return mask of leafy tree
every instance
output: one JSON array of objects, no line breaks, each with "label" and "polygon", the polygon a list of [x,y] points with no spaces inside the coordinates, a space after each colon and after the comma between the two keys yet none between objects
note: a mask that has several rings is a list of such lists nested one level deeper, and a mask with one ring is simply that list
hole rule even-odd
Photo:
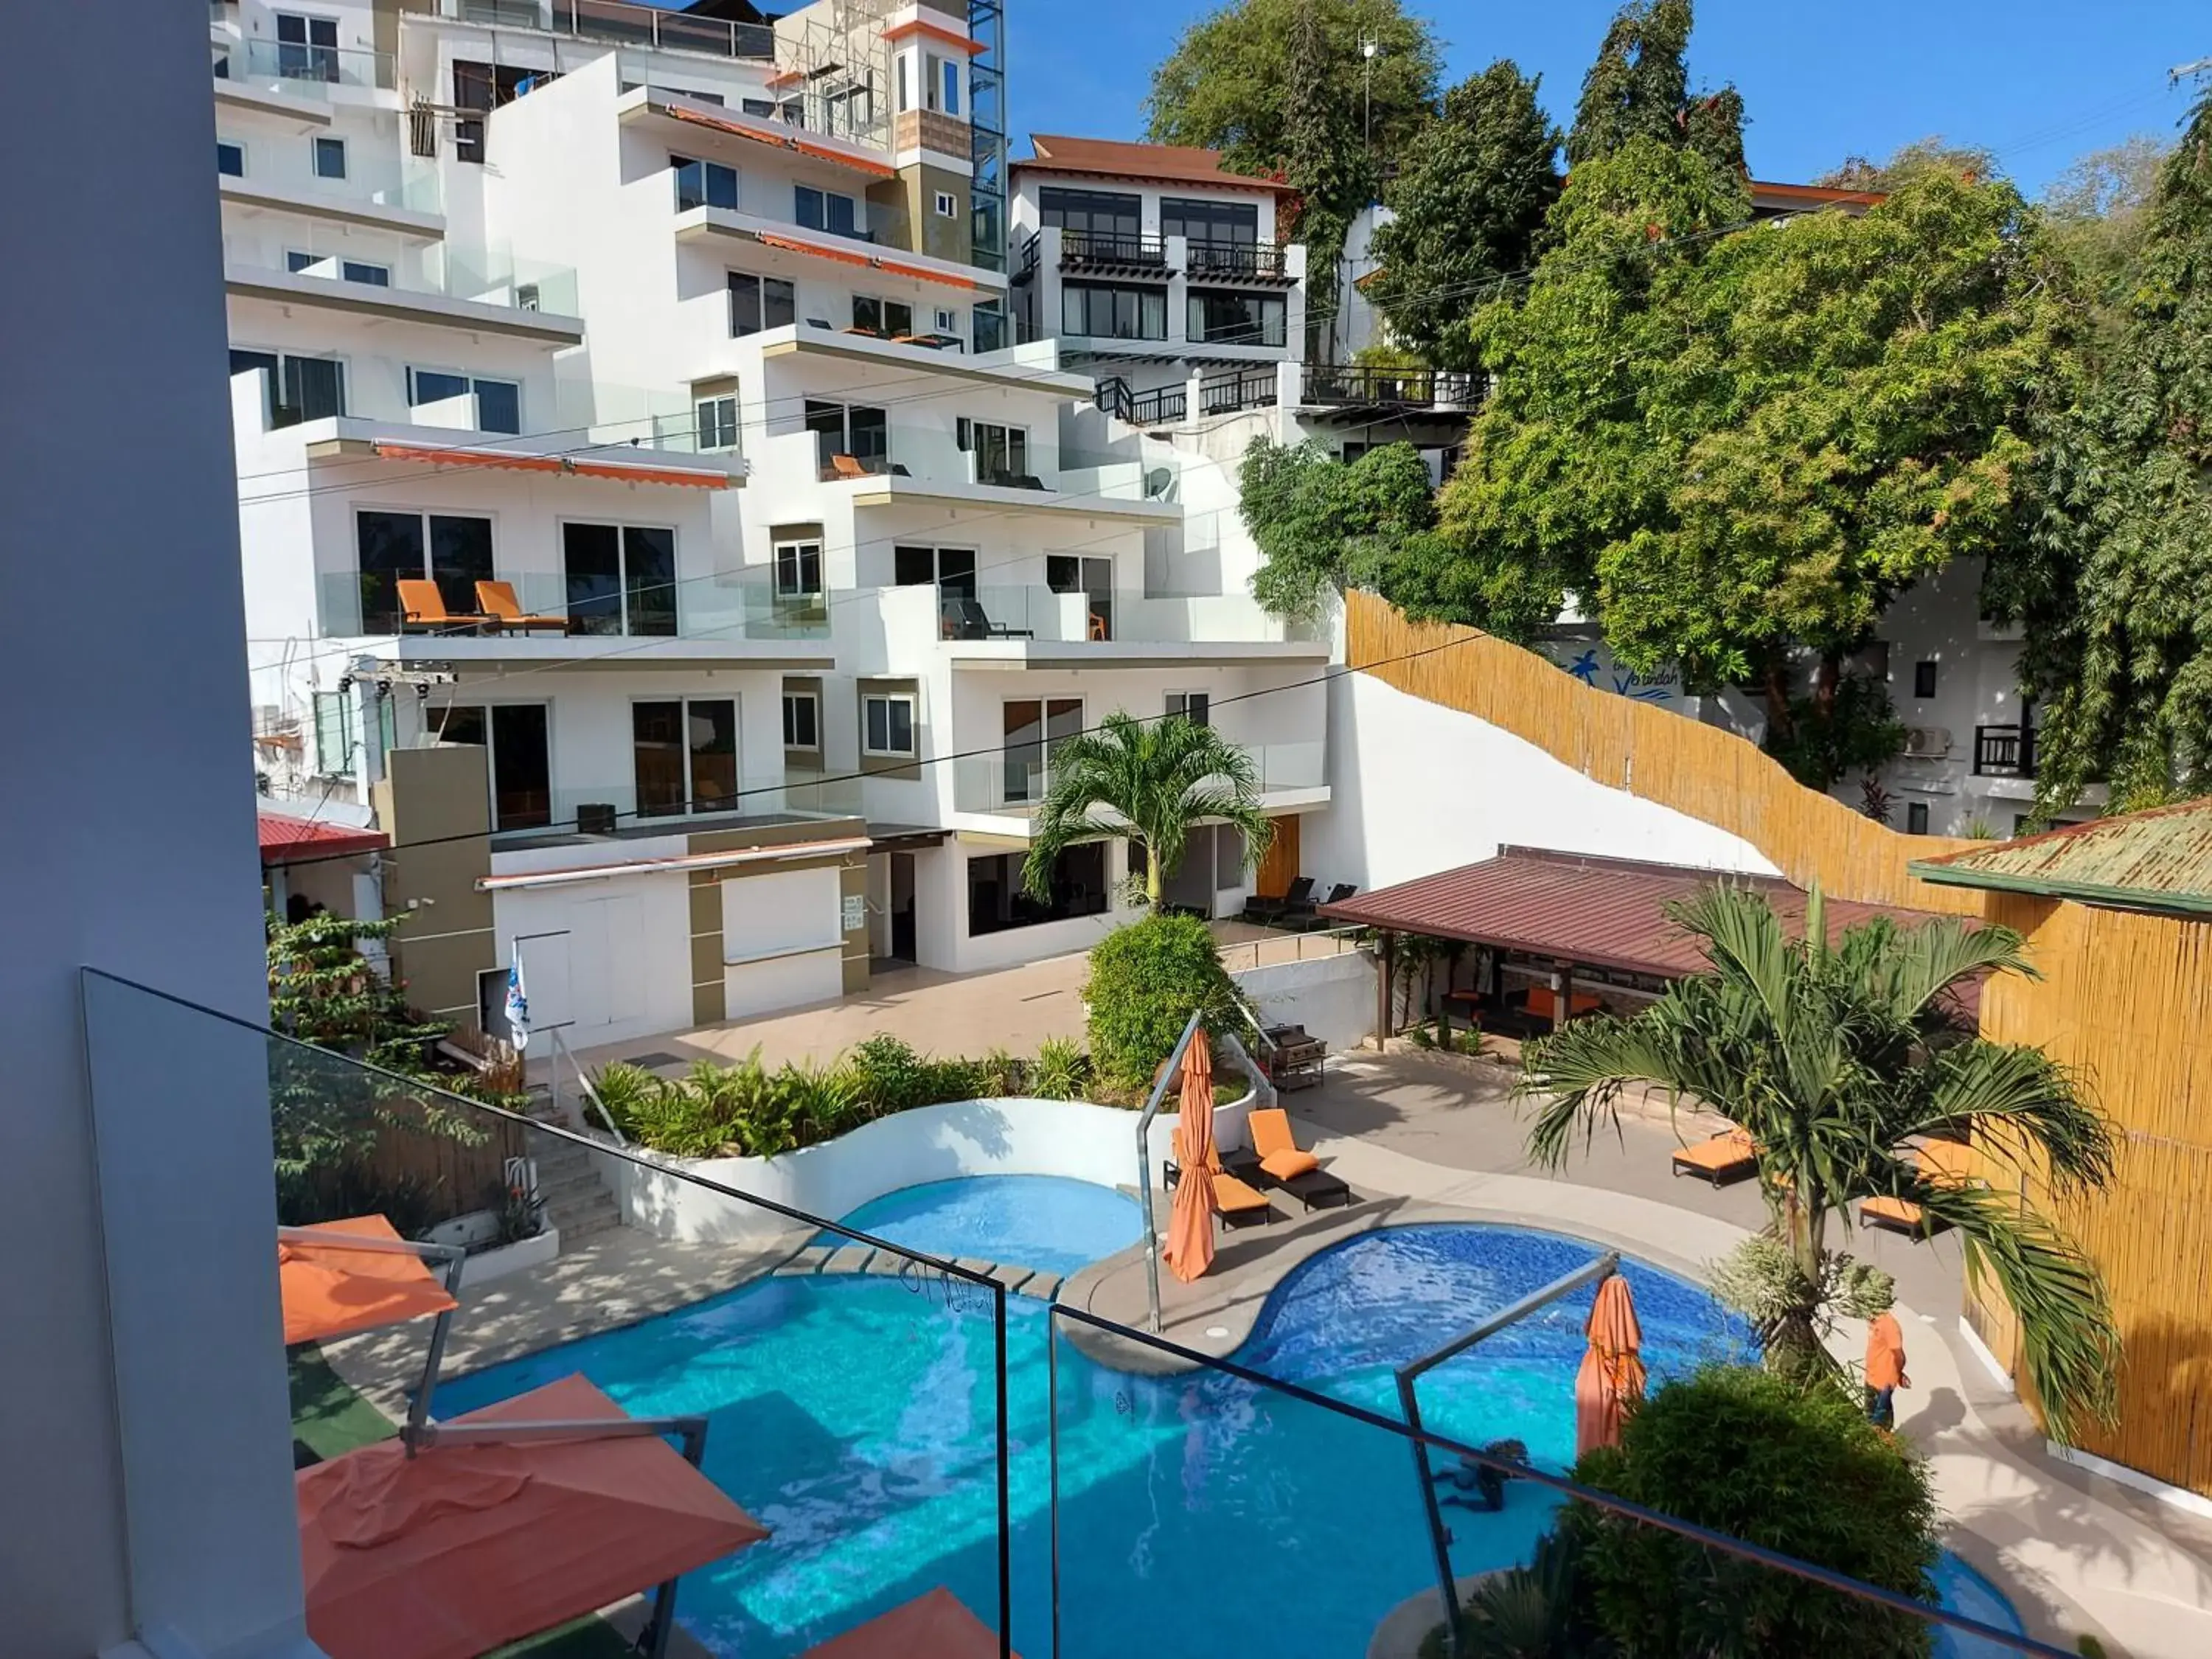
[{"label": "leafy tree", "polygon": [[2040,203],[2055,245],[2073,264],[2084,290],[2096,301],[2099,329],[2100,345],[2116,348],[2124,328],[2127,285],[2148,234],[2160,175],[2168,155],[2168,146],[2147,135],[2134,136],[2122,143],[2079,157],[2046,188]]},{"label": "leafy tree", "polygon": [[1744,168],[1742,99],[1731,84],[1713,94],[1690,94],[1686,56],[1693,21],[1692,0],[1632,0],[1616,14],[1583,82],[1574,125],[1565,141],[1571,168],[1617,152],[1638,138],[1689,148],[1725,169],[1741,173]]},{"label": "leafy tree", "polygon": [[1119,710],[1106,716],[1098,728],[1071,738],[1053,750],[1048,788],[1035,817],[1024,875],[1029,893],[1041,901],[1049,897],[1053,867],[1062,851],[1077,842],[1100,837],[1124,838],[1142,845],[1147,856],[1145,879],[1147,902],[1158,911],[1165,883],[1180,868],[1190,830],[1206,820],[1233,825],[1243,836],[1248,863],[1258,861],[1272,843],[1275,826],[1259,806],[1260,782],[1251,754],[1211,727],[1179,716],[1141,721]]},{"label": "leafy tree", "polygon": [[1410,443],[1381,445],[1347,464],[1330,456],[1315,441],[1280,447],[1262,435],[1254,441],[1240,465],[1240,512],[1263,556],[1253,584],[1261,605],[1273,614],[1310,619],[1331,592],[1358,586],[1389,587],[1383,572],[1406,544],[1434,523],[1433,495],[1426,465]]},{"label": "leafy tree", "polygon": [[426,1020],[407,1005],[404,987],[368,963],[361,948],[364,943],[385,944],[398,931],[399,920],[364,921],[325,913],[291,925],[269,916],[267,952],[272,1026],[287,1036],[391,1070],[409,1073],[421,1069],[425,1046],[452,1031],[451,1023]]},{"label": "leafy tree", "polygon": [[1952,144],[1937,134],[1902,145],[1887,161],[1878,163],[1857,154],[1850,156],[1837,168],[1813,180],[1822,187],[1879,193],[1897,190],[1910,180],[1929,172],[1946,172],[1971,184],[2002,177],[2002,170],[1994,152],[1980,147]]},{"label": "leafy tree", "polygon": [[2037,1211],[1979,1185],[1938,1185],[1924,1178],[1907,1147],[1924,1136],[1960,1139],[2044,1172],[2060,1193],[2103,1186],[2112,1170],[2112,1131],[2069,1075],[2039,1049],[1975,1037],[1947,1006],[1944,993],[1984,972],[2032,972],[2017,933],[1947,917],[1906,930],[1883,918],[1847,930],[1829,945],[1820,894],[1809,901],[1803,939],[1791,942],[1763,894],[1720,887],[1669,914],[1706,947],[1711,970],[1676,982],[1661,1000],[1629,1019],[1595,1015],[1527,1046],[1522,1092],[1541,1102],[1528,1141],[1533,1159],[1553,1169],[1616,1113],[1623,1088],[1651,1084],[1705,1103],[1752,1136],[1771,1231],[1794,1258],[1796,1281],[1765,1333],[1769,1364],[1790,1374],[1818,1374],[1833,1367],[1820,1340],[1828,1297],[1841,1281],[1830,1227],[1850,1224],[1849,1206],[1872,1195],[1905,1198],[1960,1232],[1970,1267],[1989,1271],[2018,1315],[2027,1369],[2054,1434],[2063,1438],[2082,1417],[2110,1414],[2119,1340],[2096,1267]]},{"label": "leafy tree", "polygon": [[1371,247],[1377,268],[1366,290],[1384,313],[1395,337],[1437,367],[1462,369],[1472,367],[1463,321],[1483,296],[1483,283],[1528,267],[1547,210],[1559,191],[1554,161],[1562,137],[1536,101],[1540,78],[1524,77],[1510,60],[1502,59],[1447,92],[1440,118],[1425,129],[1383,194],[1395,218],[1378,229]]},{"label": "leafy tree", "polygon": [[1124,1090],[1148,1090],[1194,1010],[1205,1014],[1207,1030],[1219,1028],[1236,995],[1210,927],[1196,917],[1156,913],[1114,933],[1092,948],[1084,994],[1092,1060],[1106,1081]]},{"label": "leafy tree", "polygon": [[1824,792],[1852,772],[1875,773],[1902,752],[1906,733],[1883,684],[1867,675],[1845,674],[1837,680],[1831,696],[1792,695],[1788,699],[1789,720],[1782,732],[1771,737],[1766,747],[1801,784]]},{"label": "leafy tree", "polygon": [[[1863,1409],[1832,1386],[1805,1387],[1754,1368],[1716,1366],[1662,1385],[1625,1419],[1619,1446],[1594,1449],[1577,1461],[1573,1475],[1584,1484],[1657,1510],[1932,1604],[1940,1520],[1928,1467],[1907,1445],[1869,1423]],[[1673,1534],[1575,1501],[1560,1511],[1554,1549],[1565,1547],[1574,1593],[1601,1640],[1595,1649],[1627,1659],[1674,1659],[1683,1655],[1852,1653],[1887,1659],[1917,1659],[1931,1651],[1931,1627],[1909,1613],[1889,1611],[1795,1576],[1714,1552]]]}]

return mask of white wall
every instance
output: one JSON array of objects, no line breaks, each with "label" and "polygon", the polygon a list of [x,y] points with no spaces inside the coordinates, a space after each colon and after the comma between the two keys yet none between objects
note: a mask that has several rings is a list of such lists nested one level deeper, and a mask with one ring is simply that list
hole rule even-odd
[{"label": "white wall", "polygon": [[[547,1028],[567,1022],[562,1037],[577,1048],[689,1027],[693,1023],[688,878],[680,872],[613,878],[552,887],[501,890],[494,896],[499,967],[505,969],[520,937],[534,1025]],[[526,854],[500,854],[494,867],[502,872],[526,860],[550,868],[580,862],[575,848],[555,848]],[[688,850],[684,836],[623,842],[625,857],[647,858]]]},{"label": "white wall", "polygon": [[1352,1048],[1373,1034],[1376,1012],[1376,964],[1372,957],[1361,951],[1240,971],[1233,977],[1260,1012],[1266,1024],[1298,1024],[1339,1052]]},{"label": "white wall", "polygon": [[[1009,1097],[921,1108],[876,1121],[833,1141],[775,1158],[678,1159],[652,1155],[665,1169],[645,1168],[607,1154],[594,1155],[601,1177],[618,1194],[626,1222],[666,1239],[698,1243],[756,1239],[790,1229],[794,1224],[773,1212],[708,1190],[682,1177],[689,1174],[827,1219],[838,1219],[873,1199],[908,1186],[971,1175],[1041,1175],[1077,1179],[1111,1187],[1133,1186],[1138,1176],[1137,1113],[1086,1103]],[[1148,1170],[1157,1182],[1161,1161],[1170,1156],[1176,1116],[1163,1111],[1150,1127]]]},{"label": "white wall", "polygon": [[[73,720],[66,742],[33,718],[0,728],[1,1042],[9,1078],[0,1104],[0,1255],[20,1267],[0,1292],[9,1363],[0,1376],[0,1596],[10,1659],[77,1659],[158,1629],[174,1655],[306,1654],[276,1269],[265,1053],[253,1035],[180,1012],[100,1021],[91,1038],[107,1071],[93,1097],[82,968],[91,963],[254,1020],[266,1012],[251,775],[240,743],[249,716],[228,414],[205,13],[160,0],[116,0],[89,36],[80,7],[12,9],[9,44],[20,69],[0,109],[8,222],[38,228],[36,255],[0,260],[0,312],[11,320],[0,392],[0,506],[20,590],[0,619],[0,690],[13,709],[51,708],[64,687]],[[132,406],[127,482],[88,435],[113,431],[125,384]],[[106,114],[89,118],[85,102],[89,49]]]},{"label": "white wall", "polygon": [[1302,865],[1322,885],[1351,881],[1369,890],[1492,857],[1500,845],[1514,844],[1760,874],[1779,873],[1750,843],[1686,815],[1596,783],[1516,737],[1473,717],[1405,694],[1366,674],[1349,674],[1329,682],[1328,718],[1332,798],[1328,811],[1306,817],[1302,834]]}]

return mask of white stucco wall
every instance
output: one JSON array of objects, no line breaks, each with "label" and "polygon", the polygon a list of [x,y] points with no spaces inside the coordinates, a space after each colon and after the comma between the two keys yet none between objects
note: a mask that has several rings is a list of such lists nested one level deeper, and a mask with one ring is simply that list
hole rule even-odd
[{"label": "white stucco wall", "polygon": [[1328,738],[1333,796],[1328,811],[1307,816],[1302,829],[1302,869],[1322,886],[1348,881],[1369,890],[1492,857],[1501,845],[1514,844],[1759,874],[1779,873],[1749,842],[1685,814],[1592,781],[1534,745],[1480,720],[1406,694],[1367,674],[1349,674],[1329,683]]},{"label": "white stucco wall", "polygon": [[[873,1199],[906,1187],[965,1176],[1033,1175],[1060,1176],[1115,1187],[1133,1187],[1137,1180],[1136,1113],[1087,1103],[1007,1097],[921,1108],[875,1121],[830,1142],[775,1158],[656,1159],[665,1168],[647,1168],[605,1152],[594,1156],[601,1177],[618,1196],[625,1222],[666,1239],[704,1243],[761,1238],[795,1224],[778,1213],[700,1186],[687,1175],[761,1197],[818,1218],[837,1219]],[[1154,1120],[1149,1133],[1150,1170],[1156,1181],[1160,1161],[1170,1156],[1176,1117],[1164,1112]]]},{"label": "white stucco wall", "polygon": [[1363,951],[1244,970],[1233,975],[1237,984],[1259,1011],[1265,1024],[1302,1024],[1309,1033],[1326,1042],[1334,1052],[1350,1048],[1373,1035],[1376,996],[1375,960]]}]

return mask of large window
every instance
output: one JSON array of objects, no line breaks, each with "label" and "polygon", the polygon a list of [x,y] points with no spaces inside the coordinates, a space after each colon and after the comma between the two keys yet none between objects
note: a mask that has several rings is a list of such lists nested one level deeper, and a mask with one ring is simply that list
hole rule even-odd
[{"label": "large window", "polygon": [[1163,236],[1182,235],[1194,240],[1244,246],[1256,245],[1258,235],[1258,214],[1255,204],[1164,198],[1161,203],[1161,233]]},{"label": "large window", "polygon": [[1186,337],[1194,343],[1281,347],[1285,342],[1286,302],[1281,295],[1193,290],[1188,293]]},{"label": "large window", "polygon": [[970,316],[973,349],[980,354],[1002,349],[1007,343],[1005,313],[1000,303],[994,301],[979,302],[972,307]]},{"label": "large window", "polygon": [[1085,595],[1086,615],[1085,638],[1096,641],[1112,640],[1114,608],[1113,564],[1111,558],[1060,554],[1047,554],[1047,586],[1055,593]]},{"label": "large window", "polygon": [[816,599],[823,592],[821,541],[811,539],[778,542],[773,547],[775,595],[780,600]]},{"label": "large window", "polygon": [[862,746],[864,754],[872,757],[913,759],[917,754],[915,733],[915,699],[905,694],[868,694],[862,697]]},{"label": "large window", "polygon": [[795,320],[795,299],[793,285],[788,281],[732,271],[728,276],[731,335],[735,337],[793,325]]},{"label": "large window", "polygon": [[1133,195],[1088,190],[1048,187],[1039,191],[1040,223],[1103,237],[1136,239],[1141,233],[1141,198]]},{"label": "large window", "polygon": [[956,419],[956,443],[960,449],[974,453],[975,477],[980,483],[1011,483],[1030,474],[1026,428],[972,421],[963,416]]},{"label": "large window", "polygon": [[825,475],[836,472],[836,459],[842,455],[860,463],[869,472],[883,472],[889,470],[887,411],[878,408],[809,400],[805,401],[804,428],[816,434],[818,467]]},{"label": "large window", "polygon": [[676,211],[680,212],[703,206],[735,210],[738,204],[738,176],[736,169],[727,165],[671,155],[670,166],[674,182]]},{"label": "large window", "polygon": [[1061,331],[1065,335],[1124,339],[1164,339],[1166,336],[1166,294],[1159,289],[1087,283],[1067,283],[1062,289],[1063,313]]},{"label": "large window", "polygon": [[797,222],[805,228],[823,230],[841,235],[865,237],[856,199],[849,195],[800,185],[795,187],[794,206]]},{"label": "large window", "polygon": [[852,321],[854,326],[890,337],[910,337],[914,331],[913,310],[909,303],[855,295],[852,301]]},{"label": "large window", "polygon": [[674,532],[667,528],[569,522],[562,526],[568,613],[574,633],[606,635],[671,636],[678,633]]},{"label": "large window", "polygon": [[230,353],[229,369],[234,376],[253,369],[262,373],[264,392],[264,413],[272,429],[345,414],[343,366],[336,359],[234,349]]},{"label": "large window", "polygon": [[672,699],[633,702],[634,769],[638,814],[646,817],[733,809],[738,800],[738,751],[736,703],[729,699]]},{"label": "large window", "polygon": [[548,708],[541,702],[432,708],[430,727],[443,743],[472,744],[487,748],[493,829],[501,831],[550,827],[552,819],[548,734]]},{"label": "large window", "polygon": [[336,82],[339,78],[337,21],[333,18],[280,13],[276,15],[279,75],[286,78]]},{"label": "large window", "polygon": [[520,434],[520,383],[510,380],[475,376],[463,373],[410,368],[407,371],[410,406],[416,407],[472,393],[476,400],[477,430]]},{"label": "large window", "polygon": [[1003,796],[1008,805],[1041,801],[1047,789],[1052,759],[1066,742],[1081,734],[1084,726],[1083,703],[1079,698],[1009,699],[1003,706],[1003,728],[1005,736]]},{"label": "large window", "polygon": [[976,556],[975,550],[901,544],[894,548],[894,584],[904,586],[935,585],[939,589],[940,600],[974,600],[977,598]]},{"label": "large window", "polygon": [[457,615],[477,615],[476,582],[494,579],[492,521],[489,518],[365,508],[356,513],[357,554],[362,628],[370,635],[401,632],[404,617],[398,588],[398,580],[428,578],[436,582],[446,611]]},{"label": "large window", "polygon": [[1089,842],[1065,849],[1053,864],[1048,898],[1041,903],[1028,894],[1024,883],[1024,855],[1012,854],[972,858],[969,864],[969,933],[973,936],[1106,913],[1109,904],[1105,842]]}]

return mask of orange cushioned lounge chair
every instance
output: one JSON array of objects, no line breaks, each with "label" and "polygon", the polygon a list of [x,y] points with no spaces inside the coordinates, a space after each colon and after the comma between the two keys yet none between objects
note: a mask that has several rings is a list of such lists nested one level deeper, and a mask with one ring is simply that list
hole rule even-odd
[{"label": "orange cushioned lounge chair", "polygon": [[502,580],[478,580],[475,586],[478,607],[498,626],[508,630],[568,632],[568,623],[567,617],[525,614],[511,583]]},{"label": "orange cushioned lounge chair", "polygon": [[1248,1125],[1261,1175],[1271,1184],[1299,1199],[1309,1211],[1318,1206],[1351,1203],[1351,1190],[1341,1179],[1323,1170],[1313,1152],[1298,1148],[1286,1112],[1279,1109],[1255,1109],[1249,1115]]},{"label": "orange cushioned lounge chair", "polygon": [[479,630],[495,619],[486,616],[448,612],[436,581],[425,579],[401,579],[396,583],[403,617],[403,628],[430,628]]},{"label": "orange cushioned lounge chair", "polygon": [[1688,1174],[1702,1177],[1716,1187],[1753,1174],[1757,1168],[1757,1154],[1751,1136],[1740,1127],[1732,1127],[1695,1145],[1677,1149],[1672,1155],[1671,1166],[1675,1176]]},{"label": "orange cushioned lounge chair", "polygon": [[[1934,1187],[1963,1188],[1972,1177],[1971,1149],[1959,1142],[1931,1139],[1916,1149],[1915,1161],[1923,1179]],[[1863,1200],[1858,1212],[1861,1224],[1882,1227],[1903,1233],[1922,1235],[1942,1230],[1949,1224],[1937,1219],[1931,1227],[1923,1206],[1908,1200],[1883,1196]]]},{"label": "orange cushioned lounge chair", "polygon": [[1215,1200],[1224,1225],[1230,1227],[1265,1223],[1274,1216],[1271,1202],[1265,1194],[1242,1179],[1222,1170],[1217,1152],[1211,1170]]}]

